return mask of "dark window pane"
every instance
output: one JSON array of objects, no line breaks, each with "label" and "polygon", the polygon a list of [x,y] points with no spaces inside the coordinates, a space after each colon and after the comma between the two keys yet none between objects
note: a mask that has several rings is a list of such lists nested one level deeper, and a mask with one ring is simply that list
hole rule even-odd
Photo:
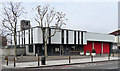
[{"label": "dark window pane", "polygon": [[33,50],[33,45],[29,45],[29,52],[31,52],[32,54]]}]

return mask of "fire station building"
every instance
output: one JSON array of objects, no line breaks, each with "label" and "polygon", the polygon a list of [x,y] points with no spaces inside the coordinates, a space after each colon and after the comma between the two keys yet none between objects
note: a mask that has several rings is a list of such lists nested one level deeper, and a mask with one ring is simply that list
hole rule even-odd
[{"label": "fire station building", "polygon": [[[80,51],[83,50],[84,50],[84,53],[89,50],[91,53],[93,48],[94,49],[95,49],[97,54],[101,54],[99,53],[106,54],[111,53],[111,52],[115,38],[114,35],[106,34],[93,33],[85,31],[77,30],[63,29],[59,29],[61,30],[57,30],[56,35],[48,39],[48,48],[47,46],[48,55],[79,55]],[[34,27],[26,30],[20,31],[17,32],[18,37],[17,35],[17,47],[20,48],[25,48],[26,55],[36,55],[36,54],[40,55],[44,55],[44,45],[43,41],[42,32],[40,27]],[[55,29],[53,28],[52,27],[49,31],[49,35],[53,34],[53,33]],[[14,45],[14,42],[12,41],[10,45]],[[13,37],[12,35],[11,38],[13,41]]]}]

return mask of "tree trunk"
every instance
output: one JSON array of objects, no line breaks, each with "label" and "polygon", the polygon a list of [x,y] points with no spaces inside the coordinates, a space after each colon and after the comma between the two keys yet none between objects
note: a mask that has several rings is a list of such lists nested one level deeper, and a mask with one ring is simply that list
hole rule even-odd
[{"label": "tree trunk", "polygon": [[14,42],[15,46],[14,44],[15,52],[15,57],[17,57],[17,47],[16,49],[17,45],[16,38],[16,33],[15,31],[14,38]]},{"label": "tree trunk", "polygon": [[45,40],[45,57],[47,57],[47,42]]}]

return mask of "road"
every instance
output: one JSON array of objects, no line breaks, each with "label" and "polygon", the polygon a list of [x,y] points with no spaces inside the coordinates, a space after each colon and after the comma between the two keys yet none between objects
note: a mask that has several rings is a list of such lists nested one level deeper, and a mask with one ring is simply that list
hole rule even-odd
[{"label": "road", "polygon": [[[57,66],[50,67],[38,68],[34,68],[37,69],[118,69],[119,65],[120,66],[120,62],[119,61],[108,61],[106,62],[100,62],[94,63],[80,64],[71,65]],[[117,63],[119,62],[119,64]]]},{"label": "road", "polygon": [[[64,70],[65,71],[67,69],[71,69],[69,70],[74,71],[74,69],[76,69],[80,70],[80,69],[84,71],[84,70],[87,71],[85,69],[92,71],[90,70],[93,69],[96,71],[95,69],[99,69],[101,71],[101,68],[103,70],[104,69],[118,69],[120,65],[120,61],[119,63],[120,59],[119,61],[114,61],[100,62],[94,63],[80,64],[68,65],[58,66],[46,67],[32,68],[23,68],[17,69],[19,68],[11,69],[5,69],[2,71],[9,71],[7,70],[12,71],[21,71],[34,70],[34,71],[38,70],[42,71],[43,69],[43,71],[47,70],[60,69]],[[108,71],[109,71],[110,70],[108,70]],[[112,70],[112,71],[113,71],[114,70]]]}]

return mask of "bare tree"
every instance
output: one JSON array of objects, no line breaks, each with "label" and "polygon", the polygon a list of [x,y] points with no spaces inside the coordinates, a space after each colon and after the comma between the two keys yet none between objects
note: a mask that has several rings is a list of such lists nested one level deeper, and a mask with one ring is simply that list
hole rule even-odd
[{"label": "bare tree", "polygon": [[[47,42],[49,38],[49,37],[53,37],[56,33],[56,30],[60,29],[62,26],[63,25],[65,25],[65,22],[64,21],[68,19],[65,18],[65,14],[62,12],[56,12],[54,8],[52,8],[48,5],[47,5],[43,7],[42,8],[39,4],[39,6],[37,6],[36,11],[37,9],[37,14],[35,20],[39,25],[42,31],[42,34],[45,47],[45,53],[44,53],[46,58],[47,54]],[[49,35],[49,29],[52,27],[50,26],[54,26],[55,31],[54,32],[53,34]]]},{"label": "bare tree", "polygon": [[2,18],[2,25],[10,31],[14,37],[14,43],[15,53],[15,57],[17,57],[17,48],[16,50],[17,42],[17,38],[16,40],[17,33],[17,29],[18,19],[24,12],[25,14],[24,9],[24,7],[21,7],[21,3],[17,3],[13,2],[15,3],[11,2],[10,3],[9,1],[7,5],[3,4],[3,9],[2,13],[3,11]]}]

